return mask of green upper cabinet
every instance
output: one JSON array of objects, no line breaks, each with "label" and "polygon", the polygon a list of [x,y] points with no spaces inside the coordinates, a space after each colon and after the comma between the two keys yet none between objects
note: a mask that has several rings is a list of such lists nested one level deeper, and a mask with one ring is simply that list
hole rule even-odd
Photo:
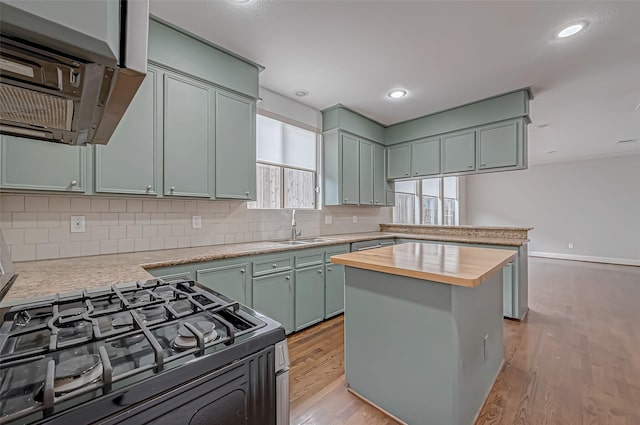
[{"label": "green upper cabinet", "polygon": [[216,95],[215,124],[215,197],[248,200],[256,199],[256,179],[255,102],[218,91]]},{"label": "green upper cabinet", "polygon": [[160,104],[158,100],[157,83],[158,73],[154,68],[150,67],[143,83],[107,145],[95,145],[95,191],[101,193],[118,193],[148,195],[157,195],[157,180],[156,163],[158,136],[157,108]]},{"label": "green upper cabinet", "polygon": [[371,143],[364,141],[360,141],[359,146],[359,159],[360,163],[359,168],[359,205],[373,205],[373,146]]},{"label": "green upper cabinet", "polygon": [[410,178],[411,166],[411,144],[404,144],[399,146],[394,146],[387,149],[388,160],[387,163],[387,178],[390,179]]},{"label": "green upper cabinet", "polygon": [[411,144],[411,175],[415,177],[433,175],[440,173],[440,138],[418,141]]},{"label": "green upper cabinet", "polygon": [[84,192],[86,187],[85,175],[87,147],[70,146],[56,143],[39,141],[8,136],[0,136],[0,188],[4,189],[37,190],[75,192]]},{"label": "green upper cabinet", "polygon": [[381,146],[373,145],[373,202],[374,206],[384,206],[386,203],[386,196],[387,184],[385,174],[385,151]]},{"label": "green upper cabinet", "polygon": [[207,86],[194,80],[167,72],[164,76],[164,194],[169,195],[201,197],[210,197],[210,189],[209,168],[212,145],[210,136],[212,124],[211,101],[210,97],[212,90]]},{"label": "green upper cabinet", "polygon": [[455,173],[475,170],[475,131],[470,131],[456,132],[442,136],[442,161],[444,173]]},{"label": "green upper cabinet", "polygon": [[521,122],[516,121],[504,123],[500,123],[489,126],[483,127],[477,130],[478,157],[478,169],[485,169],[507,167],[512,167],[518,165],[518,144],[513,142],[519,138]]},{"label": "green upper cabinet", "polygon": [[342,140],[342,194],[343,200],[341,204],[358,205],[360,196],[359,193],[359,186],[360,174],[359,170],[360,142],[357,138],[344,134],[341,136]]}]

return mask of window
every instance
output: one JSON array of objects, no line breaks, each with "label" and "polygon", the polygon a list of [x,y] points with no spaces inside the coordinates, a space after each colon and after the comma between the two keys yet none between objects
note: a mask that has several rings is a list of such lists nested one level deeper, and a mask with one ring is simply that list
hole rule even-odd
[{"label": "window", "polygon": [[437,178],[395,182],[396,202],[393,214],[393,223],[407,224],[450,225],[459,225],[459,202],[458,177]]},{"label": "window", "polygon": [[268,209],[291,208],[316,208],[317,203],[317,167],[318,133],[298,127],[261,115],[257,115],[256,141],[257,157],[257,200],[253,208]]}]

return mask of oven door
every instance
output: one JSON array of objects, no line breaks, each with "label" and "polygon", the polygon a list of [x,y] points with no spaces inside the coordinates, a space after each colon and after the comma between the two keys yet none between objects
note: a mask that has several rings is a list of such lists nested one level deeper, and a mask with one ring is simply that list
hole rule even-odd
[{"label": "oven door", "polygon": [[[257,425],[276,424],[276,388],[274,362],[274,349],[272,347],[241,360],[222,369],[206,375],[149,400],[135,403],[135,394],[124,393],[113,401],[122,405],[127,410],[94,424],[117,424],[192,425]],[[130,401],[133,407],[128,407]],[[190,366],[197,365],[197,361]]]}]

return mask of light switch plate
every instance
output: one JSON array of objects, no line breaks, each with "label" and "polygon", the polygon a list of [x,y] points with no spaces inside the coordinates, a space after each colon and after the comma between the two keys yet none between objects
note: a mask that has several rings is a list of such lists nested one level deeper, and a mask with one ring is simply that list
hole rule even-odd
[{"label": "light switch plate", "polygon": [[192,228],[195,229],[200,229],[202,226],[202,220],[201,216],[192,216]]},{"label": "light switch plate", "polygon": [[358,218],[357,216],[353,216],[352,219],[353,223],[357,223],[358,222]]},{"label": "light switch plate", "polygon": [[332,216],[330,215],[326,215],[325,218],[325,224],[329,225],[332,224]]},{"label": "light switch plate", "polygon": [[71,233],[83,233],[86,231],[85,226],[85,216],[71,216],[70,221],[70,229]]}]

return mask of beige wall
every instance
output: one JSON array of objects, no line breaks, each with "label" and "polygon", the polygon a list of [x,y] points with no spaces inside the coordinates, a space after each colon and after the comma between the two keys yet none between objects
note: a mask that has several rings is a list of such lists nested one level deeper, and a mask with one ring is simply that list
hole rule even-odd
[{"label": "beige wall", "polygon": [[[254,210],[246,208],[246,203],[230,201],[176,200],[157,200],[88,196],[0,194],[0,228],[10,248],[14,261],[22,261],[175,248],[289,238],[291,230],[291,210]],[[343,207],[330,207],[323,210],[299,210],[297,215],[298,227],[305,236],[310,236],[378,230],[378,224],[391,221],[391,208]],[[71,215],[83,215],[86,219],[86,233],[72,233],[70,229],[70,219]],[[202,216],[202,229],[191,229],[192,215]],[[333,221],[332,225],[325,225],[325,215],[332,215]],[[358,216],[358,224],[353,223],[353,215]]]},{"label": "beige wall", "polygon": [[[531,243],[528,249],[536,253],[549,253],[568,258],[622,260],[627,263],[640,265],[640,155],[635,155],[557,163],[532,166],[527,170],[469,176],[466,180],[466,223],[472,225],[500,225],[531,226],[536,228],[530,233]],[[568,246],[571,241],[575,245],[572,250]]]}]

